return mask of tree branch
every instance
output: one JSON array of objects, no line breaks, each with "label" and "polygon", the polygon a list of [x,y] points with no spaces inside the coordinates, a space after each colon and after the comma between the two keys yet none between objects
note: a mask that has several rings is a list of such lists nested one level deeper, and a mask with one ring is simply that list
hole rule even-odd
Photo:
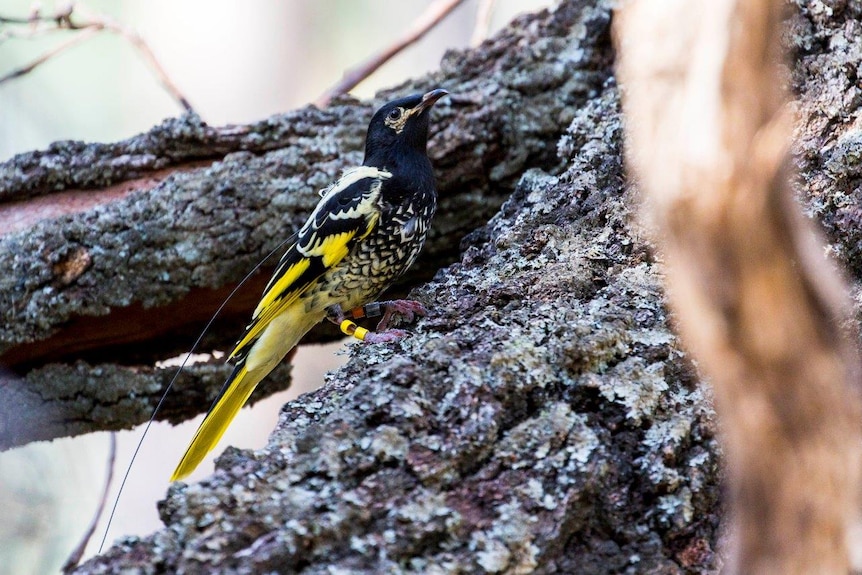
[{"label": "tree branch", "polygon": [[[609,34],[612,2],[564,1],[554,12],[523,16],[476,51],[450,54],[436,73],[383,94],[381,99],[443,85],[454,95],[436,110],[430,149],[440,182],[442,203],[428,254],[452,253],[417,265],[408,285],[434,277],[413,292],[433,313],[409,328],[414,335],[395,345],[350,347],[351,359],[320,389],[287,404],[267,447],[257,452],[226,449],[212,477],[196,485],[175,484],[159,507],[166,528],[144,539],[126,538],[76,572],[410,572],[715,572],[723,563],[716,553],[722,509],[716,428],[709,398],[671,331],[661,288],[663,270],[633,213],[638,201],[622,175],[620,111]],[[59,317],[90,318],[139,304],[149,322],[175,321],[159,311],[199,289],[234,282],[265,250],[290,232],[342,166],[357,162],[371,106],[340,99],[327,111],[307,109],[239,128],[213,129],[188,116],[125,142],[104,146],[59,144],[0,166],[9,198],[51,199],[54,187],[84,195],[98,188],[102,203],[33,225],[29,232],[0,237],[2,260],[3,340],[11,351],[67,326]],[[853,198],[858,170],[853,121],[861,102],[843,71],[860,67],[859,25],[852,10],[817,11],[812,3],[791,14],[786,38],[801,50],[791,74],[800,93],[801,176],[815,197],[810,204],[831,225],[834,252],[852,255],[861,227],[842,199]],[[153,347],[172,338],[169,332],[121,354],[128,372],[166,356]],[[237,332],[226,326],[212,337],[210,348],[231,343]],[[80,367],[97,391],[99,365]],[[118,412],[112,399],[99,413]],[[147,275],[152,266],[171,280]],[[66,302],[91,302],[68,311]]]},{"label": "tree branch", "polygon": [[[458,70],[460,80],[431,78],[462,98],[436,117],[435,129],[448,128],[430,142],[441,182],[453,182],[471,156],[483,155],[490,129],[524,112],[506,149],[529,157],[534,138],[548,138],[558,156],[544,170],[528,160],[502,210],[462,241],[463,256],[410,295],[426,304],[432,315],[409,327],[413,335],[394,345],[352,345],[350,361],[320,389],[287,404],[267,447],[256,453],[228,448],[212,477],[197,485],[175,484],[159,509],[167,528],[144,540],[126,539],[77,573],[112,572],[154,566],[167,572],[364,572],[570,573],[707,571],[716,564],[712,549],[717,528],[718,475],[709,407],[664,320],[659,271],[628,221],[632,198],[623,185],[620,143],[621,124],[609,42],[610,2],[593,5],[573,0],[551,13],[526,16],[477,51],[457,55],[442,65],[449,75]],[[470,101],[496,119],[477,130]],[[470,138],[464,155],[449,150],[455,136]],[[523,100],[508,99],[512,86],[523,86]],[[545,123],[560,123],[557,137],[543,131]]]},{"label": "tree branch", "polygon": [[29,27],[28,33],[16,36],[21,38],[52,31],[69,30],[78,32],[75,36],[51,49],[29,63],[16,69],[0,77],[0,84],[7,81],[23,76],[72,47],[92,37],[99,32],[108,31],[118,35],[126,40],[139,52],[169,95],[181,105],[186,112],[194,113],[192,106],[166,72],[144,39],[132,29],[122,25],[105,15],[88,12],[82,21],[76,18],[81,11],[80,5],[70,2],[51,15],[44,15],[37,10],[26,18],[19,18],[0,16],[0,24],[15,25],[25,25]]},{"label": "tree branch", "polygon": [[[335,178],[341,169],[360,162],[363,136],[373,106],[345,100],[323,112],[310,107],[247,126],[212,128],[193,116],[172,120],[140,136],[115,144],[58,143],[45,151],[22,155],[0,166],[0,196],[14,200],[0,205],[0,221],[29,222],[16,233],[0,236],[0,264],[9,271],[0,278],[0,361],[22,376],[46,364],[85,361],[96,370],[103,364],[128,376],[115,375],[115,385],[142,398],[150,397],[134,370],[183,353],[224,297],[261,258],[301,225],[318,199],[317,192]],[[435,111],[430,150],[438,177],[441,204],[425,251],[398,290],[420,283],[457,257],[460,239],[493,216],[525,168],[557,165],[555,143],[587,91],[602,81],[601,71],[589,69],[574,79],[559,75],[558,55],[524,53],[500,66],[500,54],[518,38],[499,37],[499,51],[452,54],[448,70],[393,90],[381,98],[447,85],[454,96]],[[272,267],[258,273],[229,306],[204,343],[203,351],[224,350],[236,341]],[[518,60],[541,76],[544,87],[556,94],[552,99],[528,86],[518,87]],[[151,407],[149,399],[137,408],[124,410],[126,427],[140,422]],[[305,341],[325,341],[338,337],[337,331],[325,325]],[[97,420],[77,419],[76,432],[99,428]],[[186,416],[192,416],[209,402],[188,402]],[[49,380],[40,378],[32,383],[35,395]],[[541,104],[550,115],[536,117],[532,110]],[[53,212],[43,220],[43,202],[50,202]],[[61,423],[42,428],[60,431],[69,427]],[[1,445],[26,440],[23,432]],[[472,79],[484,71],[481,83]]]},{"label": "tree branch", "polygon": [[436,0],[427,7],[425,11],[397,41],[380,52],[372,56],[365,61],[344,73],[342,80],[322,95],[315,101],[315,105],[321,108],[327,107],[333,98],[345,94],[376,71],[380,67],[404,49],[420,39],[465,0]]}]

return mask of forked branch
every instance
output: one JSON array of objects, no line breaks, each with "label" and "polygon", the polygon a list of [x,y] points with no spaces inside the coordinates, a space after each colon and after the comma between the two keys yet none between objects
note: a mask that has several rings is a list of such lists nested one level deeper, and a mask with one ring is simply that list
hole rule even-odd
[{"label": "forked branch", "polygon": [[38,67],[101,32],[106,31],[116,34],[128,41],[141,55],[166,91],[188,112],[194,112],[190,103],[164,69],[144,39],[135,31],[104,15],[83,10],[76,4],[70,3],[61,7],[54,13],[46,15],[37,10],[31,13],[26,19],[0,15],[0,25],[12,26],[18,29],[11,31],[1,31],[0,38],[11,38],[26,39],[47,33],[63,31],[74,31],[75,35],[42,54],[28,63],[18,67],[0,77],[0,84],[24,76]]}]

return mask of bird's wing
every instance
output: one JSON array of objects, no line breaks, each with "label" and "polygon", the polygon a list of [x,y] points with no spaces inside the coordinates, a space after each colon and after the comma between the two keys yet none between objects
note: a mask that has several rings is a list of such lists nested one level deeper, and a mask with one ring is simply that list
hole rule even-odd
[{"label": "bird's wing", "polygon": [[273,318],[277,317],[322,275],[341,261],[350,251],[354,244],[368,235],[376,226],[380,215],[379,198],[383,181],[391,177],[391,173],[368,166],[362,166],[346,171],[340,179],[323,193],[323,197],[305,224],[298,233],[296,242],[287,249],[268,284],[245,332],[230,355],[230,360],[241,360],[247,355],[254,343]]}]

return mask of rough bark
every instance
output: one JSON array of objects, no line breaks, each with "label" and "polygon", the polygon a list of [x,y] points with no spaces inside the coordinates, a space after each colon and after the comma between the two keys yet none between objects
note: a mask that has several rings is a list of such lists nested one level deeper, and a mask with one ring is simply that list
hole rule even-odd
[{"label": "rough bark", "polygon": [[[525,17],[475,51],[449,54],[439,72],[410,86],[442,85],[461,97],[438,114],[431,149],[445,197],[466,199],[441,211],[426,274],[445,260],[432,254],[453,253],[461,231],[489,210],[497,214],[462,240],[459,259],[412,292],[435,312],[411,328],[413,336],[397,344],[352,347],[350,361],[318,390],[286,405],[267,448],[254,452],[227,449],[213,476],[196,485],[174,484],[160,509],[167,528],[149,537],[125,539],[77,572],[292,573],[530,573],[671,573],[716,571],[720,510],[718,448],[708,390],[701,386],[670,328],[661,288],[662,270],[633,218],[635,193],[622,176],[619,100],[612,68],[609,1],[566,0],[556,11]],[[788,25],[788,43],[802,48],[791,78],[802,95],[802,149],[816,151],[851,128],[841,120],[855,115],[860,99],[837,97],[840,82],[805,91],[835,74],[832,62],[862,63],[849,6],[835,6],[828,14],[801,0]],[[290,217],[254,224],[238,235],[248,247],[229,262],[215,249],[195,262],[197,273],[174,274],[168,286],[125,287],[143,305],[162,303],[193,288],[231,282],[298,220],[338,167],[356,160],[361,117],[342,112],[347,144],[337,144],[331,120],[313,183],[297,178],[304,200],[285,193],[271,212],[283,211],[288,199],[301,207]],[[282,157],[291,157],[296,171],[301,147],[321,145],[309,138],[270,152],[233,156],[193,173],[209,173],[205,205],[188,223],[208,212],[229,222],[219,236],[244,227],[233,219],[236,205],[259,186],[277,198],[292,171],[278,167]],[[33,334],[47,334],[62,322],[38,324],[36,310],[50,302],[51,264],[33,265],[45,284],[15,292],[15,299],[30,295],[9,349]],[[806,182],[822,172],[822,157],[814,152],[799,157]],[[185,245],[208,251],[214,240],[199,239],[207,230],[186,226]],[[234,196],[216,184],[239,172],[248,174]],[[86,292],[105,312],[115,310],[114,293]],[[838,156],[833,168],[851,176],[850,156]],[[835,250],[849,237],[836,217]],[[16,242],[47,233],[51,226],[41,224]],[[253,210],[268,211],[270,200],[249,200]],[[217,266],[203,267],[216,253],[222,257]],[[513,182],[518,182],[498,212],[498,205]],[[842,43],[823,41],[830,34],[847,39]],[[152,195],[159,187],[120,200]],[[183,215],[176,209],[161,227]],[[818,215],[834,218],[828,204]],[[187,182],[185,172],[168,180]],[[820,124],[822,109],[833,118]]]},{"label": "rough bark", "polygon": [[[524,51],[517,43],[533,41],[524,24],[475,52],[451,53],[435,74],[390,90],[372,104],[343,99],[324,112],[310,107],[247,126],[212,129],[193,117],[170,120],[150,132],[117,144],[57,143],[45,151],[21,155],[0,166],[0,193],[8,200],[0,209],[7,232],[0,237],[0,267],[7,271],[0,280],[0,363],[8,368],[0,392],[4,429],[0,429],[0,450],[34,439],[131,426],[145,420],[158,394],[152,385],[168,380],[168,374],[141,377],[158,361],[184,352],[221,301],[246,272],[301,224],[317,201],[317,191],[333,180],[341,169],[360,162],[364,131],[373,106],[392,96],[445,85],[454,94],[434,112],[430,149],[439,180],[440,210],[423,256],[403,282],[409,287],[457,257],[459,239],[492,216],[526,168],[556,165],[555,145],[581,101],[607,77],[608,53],[586,62],[575,75],[567,73],[567,63],[577,55],[557,53],[546,41]],[[204,351],[229,348],[247,321],[272,267],[261,271],[231,300],[201,346]],[[113,410],[111,419],[91,417],[91,401],[77,402],[77,397],[92,397],[96,386],[105,397],[131,396],[129,409]],[[169,400],[171,414],[193,416],[207,403]],[[201,378],[189,371],[188,385],[211,389],[211,368],[203,368]],[[338,330],[324,325],[306,341],[336,338]],[[284,387],[286,379],[270,380],[269,391]],[[47,422],[36,432],[25,418]]]},{"label": "rough bark", "polygon": [[[699,569],[714,565],[713,547],[718,520],[717,450],[709,405],[666,322],[658,269],[630,221],[633,193],[623,187],[618,96],[612,73],[609,5],[568,2],[552,14],[536,15],[514,27],[498,43],[521,61],[533,90],[541,90],[546,101],[579,99],[573,118],[552,117],[569,127],[553,142],[563,171],[527,170],[499,213],[463,241],[461,259],[411,294],[435,312],[413,328],[415,335],[396,345],[352,347],[352,359],[319,390],[287,405],[268,447],[257,454],[230,449],[218,461],[219,472],[199,486],[174,486],[160,510],[169,528],[148,540],[127,541],[81,571],[95,573],[133,564],[147,571],[224,572],[509,572],[554,571],[570,573]],[[556,61],[561,75],[594,77],[592,91],[574,95],[565,83],[551,90],[527,55],[545,55]],[[547,107],[530,109],[534,118],[548,117]]]}]

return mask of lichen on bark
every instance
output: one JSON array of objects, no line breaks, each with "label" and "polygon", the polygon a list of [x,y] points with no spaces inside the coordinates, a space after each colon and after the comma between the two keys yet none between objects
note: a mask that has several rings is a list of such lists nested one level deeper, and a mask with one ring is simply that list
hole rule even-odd
[{"label": "lichen on bark", "polygon": [[[256,453],[227,448],[211,477],[195,485],[175,484],[159,507],[166,528],[147,538],[127,538],[78,569],[79,573],[141,572],[230,573],[697,573],[717,571],[720,513],[719,456],[709,395],[681,350],[664,305],[661,265],[634,216],[637,195],[622,171],[620,114],[609,33],[611,1],[565,0],[555,11],[525,16],[476,50],[449,54],[438,72],[381,94],[379,99],[439,84],[453,92],[452,103],[437,110],[430,150],[439,175],[442,203],[428,257],[406,284],[433,312],[410,328],[412,336],[396,344],[350,347],[350,360],[317,391],[286,404],[267,446]],[[211,166],[176,165],[188,170],[125,200],[129,205],[155,193],[180,192],[193,216],[183,242],[165,241],[165,251],[175,258],[196,249],[195,266],[172,279],[171,289],[148,286],[139,294],[114,277],[141,304],[234,280],[269,248],[313,206],[314,192],[357,156],[367,106],[344,100],[331,112],[300,111],[266,121],[278,126],[318,116],[315,141],[300,138],[218,152]],[[826,219],[832,241],[858,282],[844,238],[857,233],[829,207],[820,150],[834,135],[852,136],[852,124],[835,120],[858,116],[859,101],[836,96],[840,82],[817,84],[834,74],[830,61],[859,63],[858,37],[835,45],[821,39],[853,28],[852,8],[838,6],[827,13],[799,0],[788,24],[788,43],[801,47],[790,72],[799,94],[802,182],[823,193],[810,202]],[[51,296],[52,266],[71,252],[59,228],[42,223],[29,233],[0,241],[52,247],[45,263],[3,255],[18,279],[0,288],[17,306],[3,321],[22,324],[3,335],[5,350],[58,329],[63,320],[38,321],[40,305],[53,310],[77,288],[95,310],[116,313],[111,293],[74,282]],[[213,240],[187,241],[207,232],[194,223],[206,214],[226,218],[244,250],[228,263],[212,255],[221,249]],[[849,174],[840,193],[855,193],[851,154],[831,154],[829,169]],[[231,219],[240,201],[268,215],[248,225]],[[327,150],[310,169],[296,159],[305,148]],[[97,223],[110,210],[76,216]],[[226,325],[213,347],[235,335]],[[77,239],[70,244],[92,249],[99,243]],[[825,101],[832,121],[819,122]]]},{"label": "lichen on bark", "polygon": [[[96,369],[120,367],[106,383],[139,397],[140,407],[126,411],[131,418],[112,422],[110,429],[140,424],[155,404],[138,373],[141,364],[150,370],[156,362],[184,352],[221,301],[251,268],[300,226],[317,200],[317,191],[333,180],[342,169],[361,160],[362,136],[375,102],[441,85],[450,89],[452,96],[435,108],[430,151],[437,172],[440,197],[438,216],[422,256],[397,289],[403,292],[457,257],[460,238],[493,215],[525,169],[538,166],[551,169],[557,161],[554,147],[578,105],[608,74],[609,54],[591,46],[586,54],[566,50],[565,28],[548,28],[546,37],[535,38],[535,31],[521,25],[487,42],[483,50],[450,53],[436,73],[392,89],[370,104],[343,97],[325,112],[309,107],[246,126],[211,128],[192,116],[166,122],[147,133],[117,144],[56,143],[46,151],[23,154],[0,166],[5,196],[16,201],[0,206],[0,218],[32,217],[37,202],[55,197],[62,214],[38,221],[24,230],[0,236],[0,264],[7,272],[0,280],[0,363],[12,369],[0,394],[30,395],[27,405],[39,405],[40,385],[57,385],[32,371],[47,364],[84,362]],[[252,278],[224,310],[202,344],[201,351],[228,350],[246,322],[272,266],[271,262]],[[58,436],[106,428],[72,402],[52,414],[50,430]],[[20,424],[12,435],[0,435],[0,449],[27,440],[27,425]],[[171,411],[190,417],[202,410],[200,403],[172,402]],[[337,338],[335,329],[324,325],[307,336],[306,342]],[[70,395],[88,392],[74,376],[64,381]],[[564,71],[580,57],[577,75]],[[61,377],[64,370],[52,370],[51,378]]]},{"label": "lichen on bark", "polygon": [[[568,126],[554,143],[555,160],[519,173],[518,184],[496,215],[461,241],[461,257],[411,293],[434,312],[411,328],[414,335],[395,345],[351,347],[351,359],[318,390],[286,405],[267,447],[256,453],[230,449],[218,460],[218,473],[198,485],[175,484],[159,509],[168,528],[145,540],[128,540],[80,571],[96,573],[108,565],[158,565],[160,569],[194,572],[415,572],[662,572],[713,567],[718,511],[717,451],[709,402],[666,323],[659,269],[633,220],[633,190],[623,186],[619,98],[609,63],[609,6],[571,2],[555,11],[519,21],[514,34],[529,30],[538,43],[513,53],[555,51],[567,64],[560,74],[593,78],[572,115],[551,118]],[[571,98],[577,84],[561,82],[525,67],[516,81],[556,86],[544,100]],[[536,108],[532,116],[546,122],[545,108]]]}]

